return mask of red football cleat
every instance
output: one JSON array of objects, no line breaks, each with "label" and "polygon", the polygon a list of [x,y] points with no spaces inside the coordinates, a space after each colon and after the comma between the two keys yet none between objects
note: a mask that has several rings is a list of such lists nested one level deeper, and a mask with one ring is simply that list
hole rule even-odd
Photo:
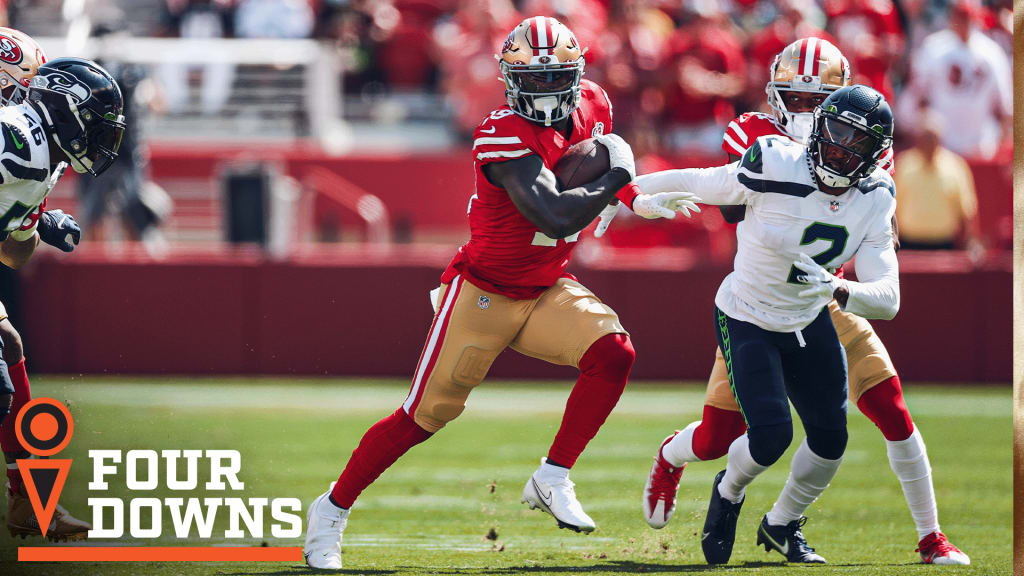
[{"label": "red football cleat", "polygon": [[920,553],[922,561],[927,564],[946,565],[969,565],[970,561],[969,557],[948,541],[945,535],[939,530],[928,535],[919,542],[919,546],[916,551]]},{"label": "red football cleat", "polygon": [[662,448],[672,440],[680,431],[676,432],[665,439],[660,446],[647,480],[643,495],[643,510],[646,521],[652,528],[659,529],[667,525],[675,509],[675,502],[682,472],[685,468],[685,463],[679,467],[674,467],[662,457]]}]

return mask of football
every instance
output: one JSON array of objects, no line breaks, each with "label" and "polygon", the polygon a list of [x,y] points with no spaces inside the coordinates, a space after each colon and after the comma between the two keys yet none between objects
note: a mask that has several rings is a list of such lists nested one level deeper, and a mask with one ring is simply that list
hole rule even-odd
[{"label": "football", "polygon": [[594,138],[589,138],[578,143],[569,148],[556,164],[553,170],[561,190],[571,189],[593,181],[602,176],[611,169],[608,150]]}]

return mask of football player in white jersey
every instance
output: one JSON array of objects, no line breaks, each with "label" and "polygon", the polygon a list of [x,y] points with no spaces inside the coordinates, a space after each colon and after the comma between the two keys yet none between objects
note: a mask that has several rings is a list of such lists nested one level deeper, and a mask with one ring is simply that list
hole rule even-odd
[{"label": "football player in white jersey", "polygon": [[[900,378],[885,346],[868,321],[858,316],[844,313],[834,301],[828,304],[833,322],[847,356],[849,398],[878,428],[884,436],[890,465],[899,480],[916,529],[919,553],[923,563],[946,564],[969,564],[969,557],[952,544],[940,529],[937,506],[926,447],[904,400]],[[813,37],[796,40],[775,57],[766,89],[772,114],[748,112],[730,122],[724,133],[722,147],[732,161],[739,160],[758,136],[783,135],[805,144],[812,129],[813,111],[832,92],[850,83],[850,66],[840,50],[828,41]],[[746,425],[733,396],[722,351],[716,349],[716,358],[710,375],[701,418],[664,439],[657,450],[642,497],[642,505],[647,523],[655,529],[663,528],[671,520],[682,473],[688,462],[715,460],[726,455],[731,442],[745,431]],[[737,223],[743,220],[746,206],[718,206],[727,222]],[[890,147],[878,162],[879,167],[893,175],[893,153]],[[836,272],[837,277],[844,277],[841,266]]]},{"label": "football player in white jersey", "polygon": [[[899,306],[898,268],[890,226],[895,207],[893,179],[876,165],[891,144],[893,126],[891,110],[880,93],[863,85],[838,88],[815,110],[813,128],[806,146],[782,136],[758,137],[738,163],[707,169],[670,170],[641,176],[636,181],[643,192],[684,191],[694,193],[710,205],[746,205],[746,218],[737,231],[738,248],[733,271],[723,282],[716,296],[715,327],[734,395],[748,429],[730,445],[727,468],[716,476],[701,543],[706,559],[711,564],[726,563],[732,552],[736,523],[748,484],[783,455],[793,438],[789,401],[796,407],[807,436],[794,457],[790,477],[771,511],[761,521],[756,542],[783,554],[789,562],[822,563],[826,560],[809,547],[801,531],[806,509],[823,492],[838,469],[846,445],[847,363],[826,304],[834,297],[844,311],[868,318],[894,318]],[[855,256],[859,282],[838,278],[830,272]]]},{"label": "football player in white jersey", "polygon": [[[114,161],[124,127],[123,100],[119,88],[109,74],[93,62],[75,58],[63,58],[48,62],[29,37],[8,29],[0,29],[0,61],[12,66],[0,66],[0,88],[8,105],[0,109],[0,262],[14,269],[26,264],[41,240],[69,253],[79,241],[81,232],[74,218],[60,210],[44,211],[46,198],[68,163],[79,173],[99,174]],[[0,441],[7,461],[8,491],[7,528],[13,536],[39,535],[41,531],[22,486],[16,460],[27,456],[14,431],[14,417],[6,416],[28,402],[31,397],[20,338],[0,304],[0,426]],[[90,528],[89,523],[75,519],[58,505],[46,537],[62,540],[84,538]]]}]

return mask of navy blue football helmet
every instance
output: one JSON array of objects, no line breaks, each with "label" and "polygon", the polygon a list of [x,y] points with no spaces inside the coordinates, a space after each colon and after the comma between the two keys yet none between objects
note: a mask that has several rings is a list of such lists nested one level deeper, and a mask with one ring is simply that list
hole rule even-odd
[{"label": "navy blue football helmet", "polygon": [[877,91],[864,85],[854,85],[841,88],[832,93],[814,112],[814,122],[812,132],[808,140],[808,150],[815,172],[824,185],[838,188],[851,186],[871,174],[880,158],[892,144],[893,126],[893,116],[890,108],[884,97]]},{"label": "navy blue football helmet", "polygon": [[41,65],[29,85],[27,99],[39,113],[50,136],[65,154],[69,163],[76,172],[98,175],[108,168],[116,158],[125,126],[123,111],[124,104],[122,94],[116,82],[107,71],[94,62],[79,58],[59,58]]}]

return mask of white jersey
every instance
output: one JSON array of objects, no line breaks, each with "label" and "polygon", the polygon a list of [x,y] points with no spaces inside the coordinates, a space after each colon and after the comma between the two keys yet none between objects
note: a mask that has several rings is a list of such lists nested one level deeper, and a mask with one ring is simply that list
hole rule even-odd
[{"label": "white jersey", "polygon": [[836,269],[856,255],[859,283],[849,282],[852,293],[845,310],[868,317],[886,317],[893,304],[892,288],[895,282],[895,304],[898,308],[898,275],[892,238],[891,222],[896,206],[892,178],[880,168],[838,197],[819,191],[806,147],[785,137],[772,135],[757,138],[738,163],[707,169],[671,170],[637,177],[637,183],[645,194],[680,190],[697,194],[705,203],[723,205],[746,204],[746,216],[737,229],[738,248],[732,273],[723,281],[716,296],[716,305],[727,315],[771,331],[792,332],[804,328],[814,320],[831,298],[798,296],[807,286],[796,279],[802,273],[792,265],[804,252],[825,268]]},{"label": "white jersey", "polygon": [[0,242],[10,236],[20,240],[29,238],[35,231],[42,204],[62,173],[62,169],[51,171],[49,145],[39,117],[30,104],[24,104],[0,108],[0,133],[2,140],[0,151]]}]

